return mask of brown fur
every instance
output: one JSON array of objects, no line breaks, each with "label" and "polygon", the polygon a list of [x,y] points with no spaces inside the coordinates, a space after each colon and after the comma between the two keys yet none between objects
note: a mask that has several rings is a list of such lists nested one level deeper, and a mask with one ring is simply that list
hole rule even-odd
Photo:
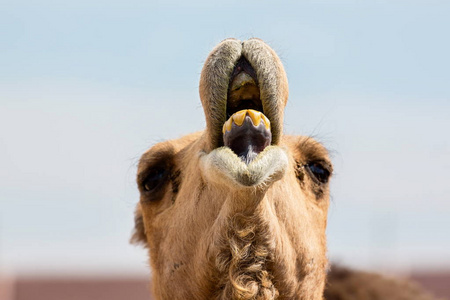
[{"label": "brown fur", "polygon": [[[153,291],[156,299],[299,299],[322,300],[328,265],[326,255],[326,238],[325,234],[329,196],[328,180],[319,181],[308,166],[313,163],[318,164],[332,173],[332,166],[325,147],[309,137],[282,135],[283,112],[288,98],[287,78],[280,60],[272,49],[260,40],[254,39],[243,42],[233,39],[228,39],[219,44],[211,53],[205,63],[200,80],[200,96],[206,116],[206,130],[177,139],[156,144],[143,155],[138,166],[137,180],[141,196],[136,212],[133,242],[144,244],[149,250],[153,279]],[[221,128],[226,119],[227,90],[233,68],[240,56],[245,57],[256,71],[264,112],[272,124],[273,143],[248,164],[244,164],[228,147],[223,147]],[[331,280],[327,295],[338,295]]]},{"label": "brown fur", "polygon": [[[303,182],[299,182],[296,173],[305,173],[298,166],[310,159],[322,155],[321,159],[328,160],[325,149],[319,144],[308,138],[285,136],[283,140],[287,147],[293,147],[289,173],[264,195],[255,189],[234,194],[230,191],[218,190],[211,186],[200,176],[197,153],[201,151],[202,139],[192,140],[199,134],[194,134],[175,141],[170,141],[158,144],[144,154],[139,165],[138,180],[142,195],[136,214],[136,230],[132,240],[145,243],[149,247],[153,272],[154,294],[161,299],[303,299],[320,299],[324,283],[326,267],[325,242],[326,210],[328,206],[328,187],[320,192],[315,190],[316,184],[305,174]],[[173,183],[168,181],[163,193],[153,198],[142,189],[142,181],[146,173],[159,163],[170,164],[166,167],[171,170],[180,170],[181,184],[178,192],[175,196],[171,187]],[[251,202],[233,206],[229,201],[241,202],[246,198],[253,198]]]},{"label": "brown fur", "polygon": [[420,287],[414,283],[400,279],[383,277],[377,274],[351,270],[334,266],[328,276],[328,283],[324,293],[327,300],[364,300],[368,299],[375,300],[429,300],[436,299]]}]

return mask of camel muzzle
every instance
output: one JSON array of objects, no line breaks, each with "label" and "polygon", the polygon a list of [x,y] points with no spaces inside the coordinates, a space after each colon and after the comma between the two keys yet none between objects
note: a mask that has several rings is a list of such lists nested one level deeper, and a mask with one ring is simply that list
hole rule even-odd
[{"label": "camel muzzle", "polygon": [[[201,75],[200,84],[200,96],[205,113],[207,128],[207,153],[222,146],[228,146],[238,156],[248,163],[269,145],[278,145],[282,134],[282,126],[284,111],[288,96],[287,78],[283,67],[278,57],[270,47],[259,39],[252,39],[242,42],[235,39],[228,39],[221,42],[210,54],[204,65]],[[254,112],[256,118],[262,119],[270,127],[262,126],[252,118],[250,111]],[[242,119],[241,125],[237,123]],[[222,132],[222,128],[228,129]]]}]

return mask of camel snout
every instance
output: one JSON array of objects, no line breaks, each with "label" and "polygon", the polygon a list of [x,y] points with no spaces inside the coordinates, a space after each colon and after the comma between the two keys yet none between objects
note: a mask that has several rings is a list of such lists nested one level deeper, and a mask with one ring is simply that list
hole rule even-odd
[{"label": "camel snout", "polygon": [[271,124],[271,145],[278,145],[281,139],[284,110],[288,96],[288,87],[287,78],[281,62],[277,55],[269,46],[259,39],[252,39],[242,42],[235,39],[228,39],[223,41],[211,51],[203,67],[200,80],[200,96],[204,110],[207,127],[206,132],[207,141],[205,150],[209,152],[224,145],[222,134],[222,129],[226,121],[234,114],[242,110],[252,110],[259,111],[267,117]]}]

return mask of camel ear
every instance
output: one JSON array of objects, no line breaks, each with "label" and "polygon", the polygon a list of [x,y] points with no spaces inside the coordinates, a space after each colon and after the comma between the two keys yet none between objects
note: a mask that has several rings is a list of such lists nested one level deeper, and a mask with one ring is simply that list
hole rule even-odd
[{"label": "camel ear", "polygon": [[141,206],[138,202],[138,204],[136,208],[134,222],[135,220],[135,225],[130,242],[131,244],[138,245],[142,245],[146,247],[147,247],[147,241],[143,219],[142,210],[141,211]]}]

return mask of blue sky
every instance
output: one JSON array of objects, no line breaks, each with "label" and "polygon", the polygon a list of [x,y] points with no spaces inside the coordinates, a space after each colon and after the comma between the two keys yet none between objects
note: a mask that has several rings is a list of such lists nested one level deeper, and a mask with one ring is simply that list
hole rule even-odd
[{"label": "blue sky", "polygon": [[275,4],[267,1],[189,2],[165,1],[148,2],[136,1],[3,1],[0,5],[0,246],[0,268],[12,273],[75,272],[146,273],[145,252],[126,243],[132,227],[132,214],[138,195],[134,181],[135,165],[140,153],[156,142],[202,129],[204,124],[198,93],[198,81],[202,64],[211,48],[225,37],[260,37],[270,44],[283,60],[290,83],[290,97],[285,120],[287,133],[313,135],[331,150],[336,171],[333,181],[328,233],[330,257],[349,265],[380,269],[449,268],[450,264],[449,204],[450,130],[450,42],[448,38],[450,7],[448,1],[290,1]]}]

